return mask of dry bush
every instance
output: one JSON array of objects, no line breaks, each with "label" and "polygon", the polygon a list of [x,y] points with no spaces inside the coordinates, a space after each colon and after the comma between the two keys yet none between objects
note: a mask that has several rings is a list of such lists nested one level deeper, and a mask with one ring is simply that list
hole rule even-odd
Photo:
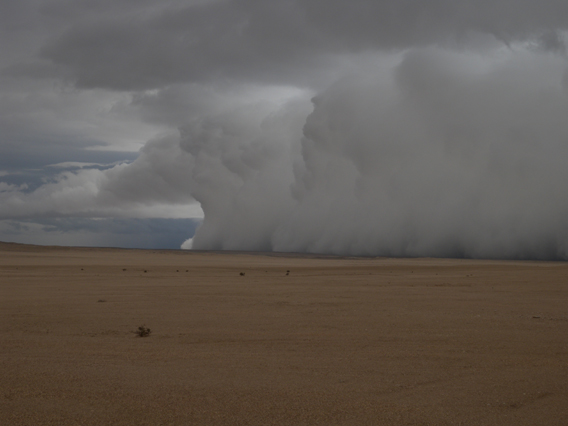
[{"label": "dry bush", "polygon": [[142,325],[138,327],[138,328],[135,332],[135,334],[139,337],[147,337],[150,335],[151,331],[152,330],[144,325]]}]

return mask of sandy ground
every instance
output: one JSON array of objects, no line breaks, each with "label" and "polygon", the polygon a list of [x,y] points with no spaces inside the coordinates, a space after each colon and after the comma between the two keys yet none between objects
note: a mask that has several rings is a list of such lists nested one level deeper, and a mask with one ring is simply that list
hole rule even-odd
[{"label": "sandy ground", "polygon": [[[0,244],[0,425],[532,425],[568,425],[568,263],[478,261],[423,259],[341,259],[162,251],[50,248]],[[153,330],[149,337],[137,338],[134,332],[142,324]]]}]

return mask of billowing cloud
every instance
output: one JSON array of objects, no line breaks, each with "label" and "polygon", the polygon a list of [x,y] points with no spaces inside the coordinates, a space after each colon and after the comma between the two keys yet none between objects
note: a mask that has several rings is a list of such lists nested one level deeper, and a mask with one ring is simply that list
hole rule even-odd
[{"label": "billowing cloud", "polygon": [[[522,258],[568,258],[568,197],[564,191],[568,178],[564,160],[568,155],[568,125],[564,117],[568,107],[568,92],[562,84],[566,67],[564,59],[553,55],[524,50],[488,60],[431,48],[408,51],[398,67],[380,74],[371,69],[343,79],[313,99],[315,110],[307,117],[300,138],[291,133],[285,138],[296,141],[288,150],[297,157],[284,160],[293,177],[269,167],[268,174],[282,179],[283,185],[270,184],[267,191],[257,187],[256,176],[233,179],[221,186],[230,193],[221,193],[211,188],[195,194],[205,210],[205,221],[193,241],[193,248],[324,252],[340,254],[415,256],[456,256]],[[218,164],[212,175],[217,179],[226,171],[227,165]],[[218,141],[208,140],[203,147],[220,146]],[[268,132],[263,140],[266,145],[272,138]]]},{"label": "billowing cloud", "polygon": [[76,168],[58,173],[47,182],[32,191],[10,184],[5,191],[0,191],[0,219],[8,219],[36,217],[76,216],[81,217],[164,217],[177,218],[201,216],[201,210],[184,184],[187,180],[187,169],[184,163],[184,152],[180,150],[177,142],[172,147],[172,140],[177,141],[174,136],[165,136],[147,144],[134,163],[121,163],[109,168],[87,167]]},{"label": "billowing cloud", "polygon": [[0,154],[0,218],[158,218],[204,217],[203,223],[183,248],[320,252],[343,254],[568,259],[568,198],[562,193],[568,179],[563,162],[567,155],[568,62],[567,57],[568,3],[554,0],[486,1],[453,0],[395,1],[286,0],[275,2],[252,0],[146,1],[26,0],[0,5],[3,56],[0,60]]}]

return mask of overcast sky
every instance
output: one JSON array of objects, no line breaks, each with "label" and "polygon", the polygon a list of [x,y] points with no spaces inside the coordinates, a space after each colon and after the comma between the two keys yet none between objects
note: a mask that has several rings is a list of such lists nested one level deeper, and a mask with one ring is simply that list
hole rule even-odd
[{"label": "overcast sky", "polygon": [[568,3],[564,0],[104,0],[0,0],[0,240],[42,244],[91,245],[135,247],[297,251],[360,255],[433,256],[552,259],[568,259],[568,62],[567,57]]}]

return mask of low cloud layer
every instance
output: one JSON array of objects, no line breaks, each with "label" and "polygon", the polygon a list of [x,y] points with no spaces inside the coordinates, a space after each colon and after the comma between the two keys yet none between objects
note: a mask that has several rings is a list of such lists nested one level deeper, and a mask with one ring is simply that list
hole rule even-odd
[{"label": "low cloud layer", "polygon": [[354,255],[488,257],[499,258],[568,259],[568,173],[564,164],[568,154],[568,62],[567,57],[568,3],[554,0],[490,1],[442,0],[422,1],[285,1],[227,0],[163,1],[26,0],[0,5],[2,57],[0,61],[0,219],[15,221],[120,219],[201,218],[205,220],[183,248],[314,252]]},{"label": "low cloud layer", "polygon": [[86,247],[110,247],[152,249],[178,249],[186,237],[192,235],[199,223],[197,219],[101,219],[79,218],[45,218],[34,220],[0,220],[0,241],[45,245],[79,246]]},{"label": "low cloud layer", "polygon": [[119,16],[98,15],[97,19],[82,19],[42,46],[41,57],[63,67],[80,87],[104,87],[116,89],[147,89],[174,83],[226,79],[277,84],[313,84],[322,77],[323,68],[336,63],[335,56],[355,54],[376,49],[401,49],[438,43],[458,44],[467,43],[472,34],[486,34],[507,44],[533,36],[543,36],[568,27],[568,4],[554,0],[490,1],[473,2],[465,0],[390,1],[290,0],[271,2],[252,0],[206,1],[160,8],[142,7],[140,13],[127,19],[121,14],[120,1],[115,7]]}]

